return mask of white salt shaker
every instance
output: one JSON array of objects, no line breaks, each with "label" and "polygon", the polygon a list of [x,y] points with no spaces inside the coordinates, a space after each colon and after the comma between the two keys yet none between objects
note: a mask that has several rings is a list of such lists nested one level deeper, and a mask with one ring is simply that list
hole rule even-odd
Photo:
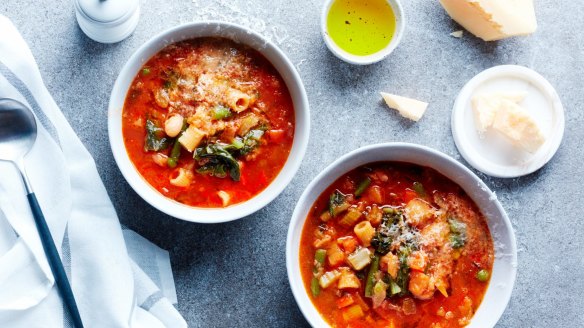
[{"label": "white salt shaker", "polygon": [[76,15],[78,23],[82,31],[89,37],[97,42],[106,43],[115,43],[123,40],[133,33],[137,25],[139,18],[139,0],[75,0]]}]

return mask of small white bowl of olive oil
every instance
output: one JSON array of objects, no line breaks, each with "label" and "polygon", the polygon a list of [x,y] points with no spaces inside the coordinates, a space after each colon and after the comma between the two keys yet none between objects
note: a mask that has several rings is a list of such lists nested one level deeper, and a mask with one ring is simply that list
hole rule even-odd
[{"label": "small white bowl of olive oil", "polygon": [[399,0],[327,0],[322,11],[321,20],[321,30],[326,45],[333,54],[340,59],[351,64],[366,65],[378,62],[388,56],[397,46],[401,40],[405,26],[405,16]]}]

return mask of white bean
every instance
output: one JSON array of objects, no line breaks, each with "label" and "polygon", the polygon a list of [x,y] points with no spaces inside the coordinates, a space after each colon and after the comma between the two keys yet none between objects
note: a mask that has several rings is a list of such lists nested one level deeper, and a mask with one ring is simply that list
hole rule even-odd
[{"label": "white bean", "polygon": [[176,114],[168,118],[165,122],[165,133],[170,137],[175,137],[181,132],[183,124],[184,119],[182,115],[178,114]]}]

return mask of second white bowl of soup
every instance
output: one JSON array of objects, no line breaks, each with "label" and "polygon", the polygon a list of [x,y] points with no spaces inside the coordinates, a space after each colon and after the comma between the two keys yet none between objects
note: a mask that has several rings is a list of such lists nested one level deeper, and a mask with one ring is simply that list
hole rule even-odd
[{"label": "second white bowl of soup", "polygon": [[423,146],[404,143],[387,143],[360,148],[338,159],[319,174],[302,194],[291,219],[287,241],[286,258],[289,281],[296,300],[303,314],[313,327],[395,327],[408,326],[431,327],[493,327],[503,313],[510,298],[516,274],[516,242],[511,224],[504,210],[492,191],[471,171],[445,154]]}]

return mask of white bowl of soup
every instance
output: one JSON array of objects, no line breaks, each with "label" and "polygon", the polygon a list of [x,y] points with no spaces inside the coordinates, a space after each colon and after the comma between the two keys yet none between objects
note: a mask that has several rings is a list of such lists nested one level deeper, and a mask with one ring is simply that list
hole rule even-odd
[{"label": "white bowl of soup", "polygon": [[423,146],[405,143],[387,143],[363,147],[341,157],[321,172],[304,191],[295,208],[288,231],[286,255],[288,277],[295,299],[305,317],[313,327],[494,327],[504,311],[511,296],[516,275],[517,254],[514,233],[507,215],[493,192],[470,170],[445,154]]},{"label": "white bowl of soup", "polygon": [[188,23],[168,30],[149,40],[134,53],[123,67],[114,85],[109,104],[108,129],[110,142],[116,162],[126,180],[143,199],[166,214],[192,222],[209,223],[225,222],[246,216],[264,207],[282,192],[298,170],[306,149],[309,133],[309,107],[304,86],[294,66],[281,50],[258,34],[241,26],[219,22]]}]

